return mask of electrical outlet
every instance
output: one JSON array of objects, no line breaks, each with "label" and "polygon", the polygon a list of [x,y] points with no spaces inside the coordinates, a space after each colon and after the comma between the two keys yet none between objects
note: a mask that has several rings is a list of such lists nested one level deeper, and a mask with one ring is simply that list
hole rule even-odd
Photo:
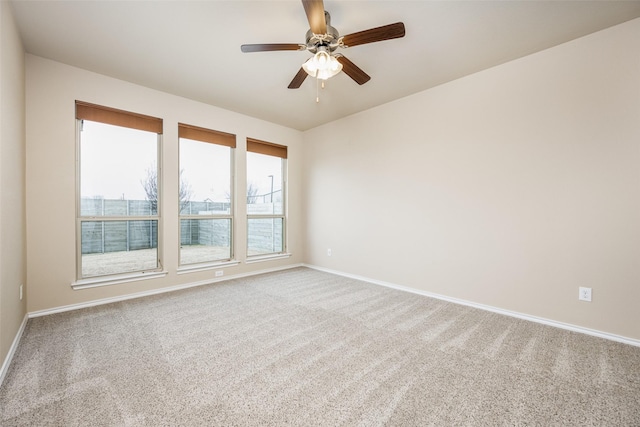
[{"label": "electrical outlet", "polygon": [[215,271],[215,277],[220,277],[224,275],[222,274],[224,274],[222,270],[217,270],[219,271]]},{"label": "electrical outlet", "polygon": [[327,256],[331,256],[332,255],[332,251],[329,247],[327,250]]},{"label": "electrical outlet", "polygon": [[20,284],[19,289],[19,297],[21,301],[23,298],[23,284]]},{"label": "electrical outlet", "polygon": [[579,300],[590,302],[592,301],[592,288],[583,287],[579,287]]}]

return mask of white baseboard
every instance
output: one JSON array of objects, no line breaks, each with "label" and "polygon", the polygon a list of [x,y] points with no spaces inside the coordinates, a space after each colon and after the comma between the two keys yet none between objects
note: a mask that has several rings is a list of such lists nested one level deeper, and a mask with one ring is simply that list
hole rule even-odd
[{"label": "white baseboard", "polygon": [[301,264],[294,264],[285,266],[266,269],[244,273],[220,277],[212,278],[200,281],[162,288],[119,296],[90,301],[82,303],[68,305],[30,312],[27,317],[32,318],[44,316],[52,314],[70,311],[117,302],[159,294],[171,292],[215,283],[235,279],[284,270],[295,268],[304,266]]},{"label": "white baseboard", "polygon": [[28,320],[28,316],[26,313],[22,322],[11,345],[3,363],[0,369],[0,386],[1,386],[8,371],[11,362],[18,346]]},{"label": "white baseboard", "polygon": [[303,264],[303,266],[313,269],[357,280],[394,289],[450,302],[457,304],[464,305],[504,315],[534,322],[563,329],[598,337],[635,346],[640,347],[640,340],[635,339],[591,329],[579,326],[521,313],[492,306],[481,304],[466,300],[446,296],[386,282],[347,273],[313,265]]}]

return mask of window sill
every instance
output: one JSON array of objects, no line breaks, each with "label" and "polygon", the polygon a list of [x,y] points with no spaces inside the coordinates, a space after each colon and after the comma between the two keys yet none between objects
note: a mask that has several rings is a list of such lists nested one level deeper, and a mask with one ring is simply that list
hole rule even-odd
[{"label": "window sill", "polygon": [[83,279],[72,283],[71,286],[73,290],[79,290],[97,287],[126,283],[157,278],[166,276],[169,272],[165,271],[152,271],[154,272],[141,273],[137,273],[99,278]]},{"label": "window sill", "polygon": [[269,261],[274,260],[288,258],[292,256],[292,254],[290,253],[277,253],[279,254],[274,254],[259,256],[252,257],[247,259],[245,262],[247,264]]},{"label": "window sill", "polygon": [[239,265],[241,261],[231,260],[232,261],[227,261],[216,263],[197,264],[182,266],[177,269],[177,275],[183,274],[197,272],[212,270],[221,268],[226,267]]}]

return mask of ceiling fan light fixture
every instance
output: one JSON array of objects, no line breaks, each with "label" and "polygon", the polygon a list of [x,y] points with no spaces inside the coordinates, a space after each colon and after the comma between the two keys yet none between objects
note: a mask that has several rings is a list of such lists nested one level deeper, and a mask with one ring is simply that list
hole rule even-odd
[{"label": "ceiling fan light fixture", "polygon": [[336,28],[331,26],[331,16],[324,8],[324,0],[301,0],[309,25],[309,29],[306,33],[304,44],[285,43],[241,44],[241,52],[294,51],[308,51],[315,55],[304,63],[288,86],[289,89],[299,89],[308,75],[316,78],[316,85],[318,88],[321,83],[324,88],[324,81],[339,73],[343,72],[360,86],[369,81],[371,77],[340,53],[334,54],[334,50],[405,37],[405,27],[403,23],[399,22],[341,36]]},{"label": "ceiling fan light fixture", "polygon": [[320,48],[316,54],[305,62],[302,66],[306,73],[313,77],[323,80],[326,80],[338,74],[342,69],[342,64],[333,56],[328,53],[324,48]]}]

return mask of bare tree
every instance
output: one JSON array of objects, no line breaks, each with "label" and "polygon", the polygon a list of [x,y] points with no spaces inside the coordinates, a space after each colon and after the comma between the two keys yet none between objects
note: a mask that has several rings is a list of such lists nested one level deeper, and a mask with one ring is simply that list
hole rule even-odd
[{"label": "bare tree", "polygon": [[[255,184],[251,183],[249,183],[247,189],[247,194],[246,196],[247,204],[252,204],[256,203],[257,199],[260,196],[257,194],[259,189],[258,188]],[[225,192],[225,196],[227,200],[231,201],[231,196],[229,191]]]},{"label": "bare tree", "polygon": [[[150,203],[150,208],[153,213],[157,213],[158,191],[157,167],[152,166],[146,169],[147,174],[145,178],[141,180],[141,184],[146,194],[146,198]],[[179,195],[180,211],[187,207],[190,201],[192,195],[192,191],[191,187],[183,177],[183,170],[180,170],[180,182]]]},{"label": "bare tree", "polygon": [[190,184],[183,178],[184,169],[181,169],[179,175],[180,180],[179,195],[179,208],[180,208],[179,212],[182,212],[188,205],[193,194]]},{"label": "bare tree", "polygon": [[141,180],[141,184],[146,194],[146,198],[150,204],[150,209],[152,213],[157,213],[158,190],[157,169],[155,166],[150,166],[152,167],[147,168],[147,173],[145,178]]},{"label": "bare tree", "polygon": [[257,202],[258,192],[259,188],[254,184],[253,183],[249,183],[247,187],[247,204],[253,204]]}]

